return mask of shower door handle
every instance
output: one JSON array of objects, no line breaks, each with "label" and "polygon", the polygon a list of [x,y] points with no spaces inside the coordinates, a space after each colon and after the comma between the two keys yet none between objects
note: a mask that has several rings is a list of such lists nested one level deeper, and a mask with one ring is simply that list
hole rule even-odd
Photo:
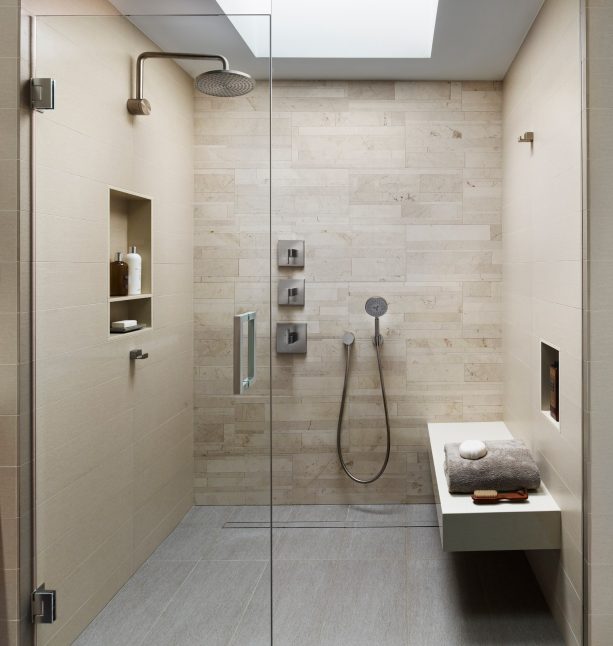
[{"label": "shower door handle", "polygon": [[[256,312],[252,311],[241,314],[234,315],[233,369],[233,393],[238,395],[244,393],[253,383],[255,379],[255,334]],[[248,325],[247,338],[247,376],[243,378],[243,325],[246,321]]]}]

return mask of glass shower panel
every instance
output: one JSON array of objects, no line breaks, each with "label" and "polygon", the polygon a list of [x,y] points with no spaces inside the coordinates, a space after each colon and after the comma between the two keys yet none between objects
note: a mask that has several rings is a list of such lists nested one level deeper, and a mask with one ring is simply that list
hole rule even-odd
[{"label": "glass shower panel", "polygon": [[[261,45],[269,42],[269,16],[148,16],[38,16],[34,22],[35,76],[55,79],[55,109],[34,113],[36,350],[36,583],[57,591],[57,621],[37,626],[37,644],[64,643],[204,643],[213,634],[223,643],[271,643],[270,421],[270,59],[267,49],[252,49],[238,27],[247,24]],[[141,286],[138,294],[131,274],[127,295],[120,287],[110,292],[109,265],[134,248],[141,260]],[[188,58],[161,58],[160,51],[191,54]],[[140,89],[138,55],[154,52],[143,59]],[[194,78],[200,77],[201,92],[194,89]],[[221,68],[241,71],[223,75]]]},{"label": "glass shower panel", "polygon": [[[411,283],[407,271],[406,224],[417,207],[410,192],[419,182],[418,171],[405,167],[405,113],[411,104],[396,99],[393,81],[281,80],[273,85],[272,318],[276,342],[272,349],[273,559],[273,631],[276,644],[407,643],[407,563],[405,548],[409,538],[437,548],[437,523],[430,481],[422,403],[437,399],[416,389],[408,367],[408,351],[421,323],[415,310],[429,294],[427,285]],[[423,327],[436,326],[438,312]]]}]

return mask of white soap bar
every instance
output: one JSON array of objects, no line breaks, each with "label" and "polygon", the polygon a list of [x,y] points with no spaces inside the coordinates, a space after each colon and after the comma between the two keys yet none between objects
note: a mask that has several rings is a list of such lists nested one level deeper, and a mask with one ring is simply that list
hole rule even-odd
[{"label": "white soap bar", "polygon": [[121,320],[119,321],[115,321],[111,323],[111,327],[115,329],[124,329],[130,327],[136,326],[137,324],[137,320]]},{"label": "white soap bar", "polygon": [[461,443],[459,447],[459,453],[462,458],[474,460],[482,458],[487,454],[487,449],[485,443],[479,440],[466,440]]}]

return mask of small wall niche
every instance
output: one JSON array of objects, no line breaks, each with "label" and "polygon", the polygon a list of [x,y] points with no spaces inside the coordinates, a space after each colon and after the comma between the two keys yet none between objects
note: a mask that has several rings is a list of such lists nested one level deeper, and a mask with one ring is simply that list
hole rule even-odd
[{"label": "small wall niche", "polygon": [[559,386],[560,378],[559,349],[544,342],[541,343],[541,412],[559,431],[560,427],[560,417]]},{"label": "small wall niche", "polygon": [[[109,288],[109,330],[111,322],[119,320],[136,319],[139,325],[152,326],[152,307],[151,303],[153,286],[152,273],[152,225],[151,221],[152,207],[150,198],[118,189],[109,188],[109,264],[114,261],[116,252],[128,253],[130,246],[135,246],[142,259],[141,294],[124,296],[110,296],[110,284]],[[112,333],[112,337],[123,336]]]}]

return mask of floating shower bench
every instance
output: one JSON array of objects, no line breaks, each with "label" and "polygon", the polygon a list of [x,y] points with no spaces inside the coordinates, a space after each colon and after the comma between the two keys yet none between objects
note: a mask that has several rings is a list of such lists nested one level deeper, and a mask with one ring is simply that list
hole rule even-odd
[{"label": "floating shower bench", "polygon": [[444,468],[444,444],[452,442],[461,442],[466,439],[493,440],[513,439],[504,422],[466,422],[462,423],[428,423],[431,470],[442,546],[445,552],[465,551],[560,549],[561,521],[560,508],[542,483],[537,491],[530,491],[528,501],[521,503],[502,503],[479,505],[473,503],[470,494],[449,494]]}]

